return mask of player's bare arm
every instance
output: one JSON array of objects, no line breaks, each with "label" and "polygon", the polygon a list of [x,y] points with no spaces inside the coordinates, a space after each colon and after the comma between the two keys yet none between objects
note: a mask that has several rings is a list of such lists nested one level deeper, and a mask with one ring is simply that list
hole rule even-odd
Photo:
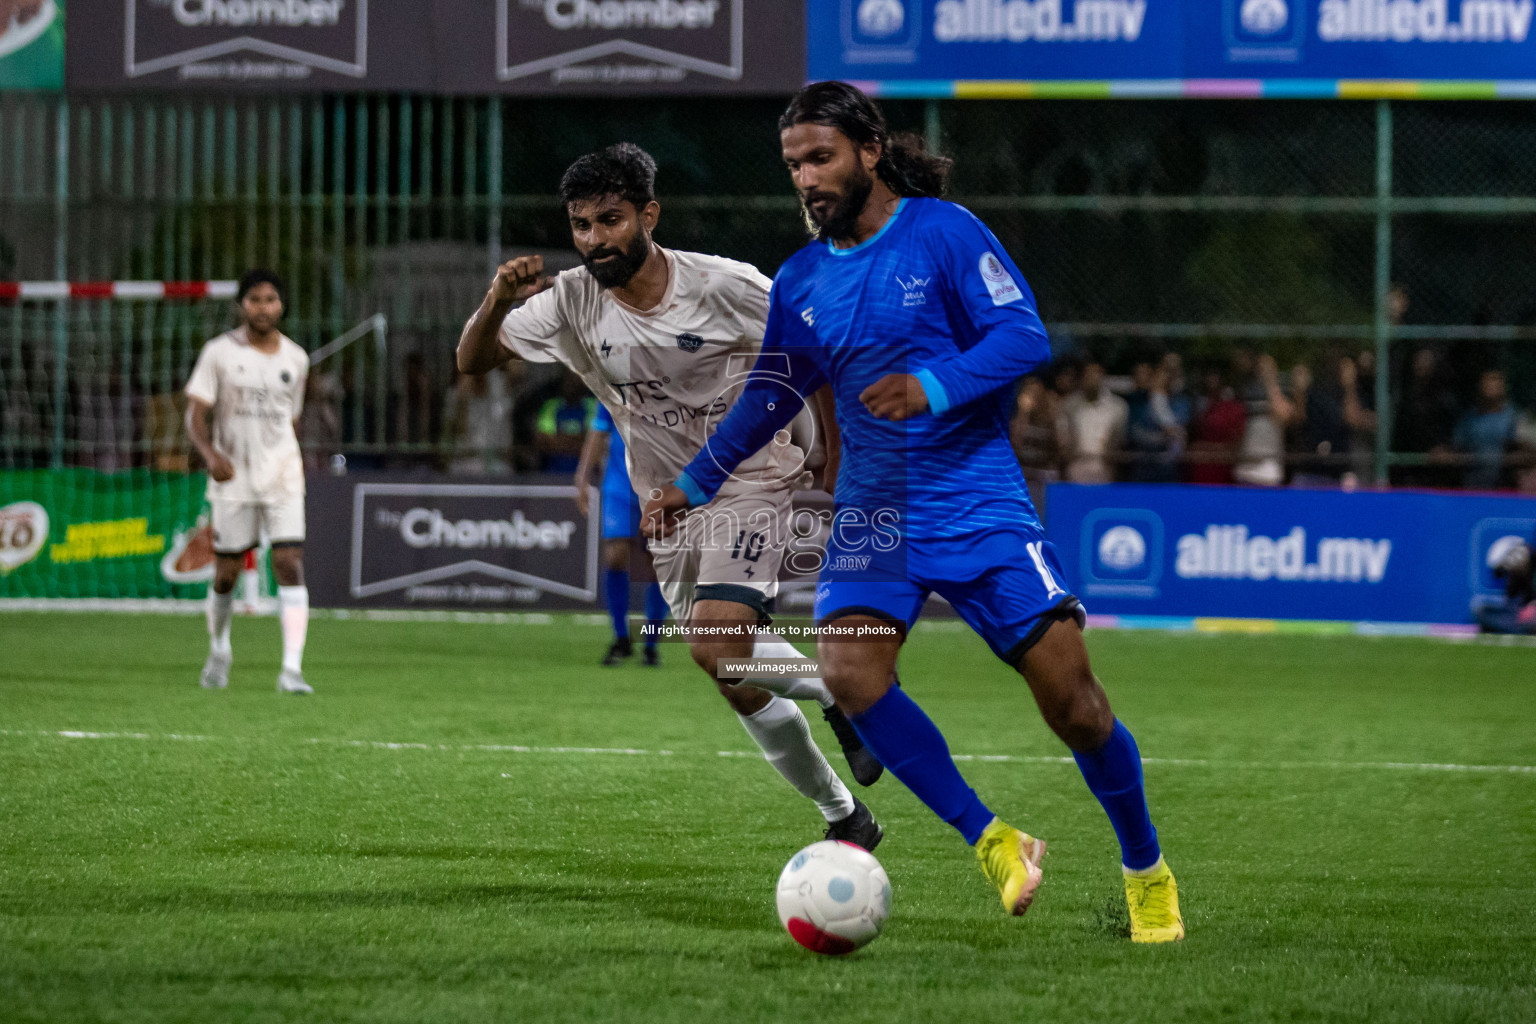
[{"label": "player's bare arm", "polygon": [[208,419],[212,409],[211,405],[197,398],[190,398],[185,420],[186,429],[190,440],[207,465],[209,474],[216,482],[223,483],[233,479],[235,474],[233,465],[229,459],[217,450],[213,443],[209,430]]},{"label": "player's bare arm", "polygon": [[501,265],[480,306],[465,324],[456,352],[456,364],[461,372],[474,375],[483,374],[510,360],[513,355],[497,340],[501,324],[513,307],[553,285],[552,279],[544,276],[543,257],[539,255],[517,257]]},{"label": "player's bare arm", "polygon": [[919,380],[912,374],[888,374],[864,390],[860,395],[860,400],[874,417],[900,422],[927,411],[928,399]]},{"label": "player's bare arm", "polygon": [[649,537],[657,539],[669,536],[673,533],[680,518],[691,507],[688,495],[674,484],[668,484],[658,490],[653,490],[643,509],[645,534]]},{"label": "player's bare arm", "polygon": [[585,518],[590,514],[590,490],[592,486],[595,468],[605,464],[607,458],[609,445],[609,433],[599,430],[589,430],[584,441],[576,470],[574,474],[574,482],[576,491],[575,502],[580,515]]}]

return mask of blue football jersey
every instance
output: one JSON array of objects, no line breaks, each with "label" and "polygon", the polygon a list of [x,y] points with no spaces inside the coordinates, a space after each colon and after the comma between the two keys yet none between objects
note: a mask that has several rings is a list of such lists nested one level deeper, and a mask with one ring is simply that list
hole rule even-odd
[{"label": "blue football jersey", "polygon": [[[1019,525],[1038,531],[1039,522],[1008,436],[1012,383],[1049,359],[1049,342],[1026,282],[994,235],[969,210],[935,198],[906,198],[877,235],[850,249],[814,242],[788,260],[776,276],[760,367],[770,365],[770,353],[787,353],[793,387],[806,397],[828,381],[833,387],[843,450],[835,497],[839,509],[894,510],[908,539],[956,537]],[[678,482],[696,503],[715,493],[729,468],[763,444],[798,411],[780,400],[783,384],[752,385]],[[892,373],[916,375],[929,399],[929,411],[900,423],[874,418],[858,398],[867,387]]]}]

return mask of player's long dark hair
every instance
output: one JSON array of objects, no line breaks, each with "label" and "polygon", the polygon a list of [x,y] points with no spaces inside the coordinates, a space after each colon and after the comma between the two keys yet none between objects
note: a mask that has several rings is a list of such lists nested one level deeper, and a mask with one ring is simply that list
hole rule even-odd
[{"label": "player's long dark hair", "polygon": [[811,123],[835,128],[857,146],[878,143],[884,147],[875,174],[900,196],[941,197],[946,190],[953,160],[940,154],[928,152],[923,138],[915,133],[890,134],[883,114],[877,104],[854,86],[840,81],[825,81],[808,85],[793,97],[779,121],[780,132],[798,124]]}]

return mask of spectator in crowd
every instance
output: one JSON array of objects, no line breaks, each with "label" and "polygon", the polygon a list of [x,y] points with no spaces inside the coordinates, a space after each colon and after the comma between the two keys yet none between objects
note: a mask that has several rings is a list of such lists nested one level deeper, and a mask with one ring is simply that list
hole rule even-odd
[{"label": "spectator in crowd", "polygon": [[1354,358],[1354,391],[1359,411],[1358,415],[1351,423],[1352,470],[1360,481],[1375,482],[1374,453],[1378,426],[1375,389],[1376,357],[1374,349],[1362,348]]},{"label": "spectator in crowd", "polygon": [[445,437],[452,452],[448,471],[457,475],[505,474],[510,470],[511,429],[513,406],[505,373],[499,368],[483,375],[460,375],[446,398],[444,420]]},{"label": "spectator in crowd", "polygon": [[1288,450],[1293,456],[1292,485],[1302,487],[1354,487],[1358,481],[1350,457],[1354,433],[1366,425],[1368,417],[1360,405],[1357,388],[1358,378],[1355,363],[1347,357],[1329,356],[1321,379],[1314,379],[1306,364],[1297,364],[1291,371],[1291,414],[1288,425]]},{"label": "spectator in crowd", "polygon": [[596,413],[597,400],[589,394],[580,378],[568,372],[562,382],[559,394],[547,400],[541,407],[536,423],[535,443],[541,459],[541,468],[544,472],[568,474],[574,473],[578,464],[585,435]]},{"label": "spectator in crowd", "polygon": [[1513,483],[1516,490],[1523,494],[1536,494],[1536,414],[1529,410],[1523,410],[1516,421],[1514,442],[1515,452],[1512,468]]},{"label": "spectator in crowd", "polygon": [[1057,441],[1061,400],[1040,376],[1030,375],[1022,380],[1015,402],[1015,408],[1010,424],[1010,439],[1027,481],[1032,484],[1050,482],[1059,479],[1060,456]]},{"label": "spectator in crowd", "polygon": [[1519,413],[1508,401],[1506,377],[1501,369],[1487,369],[1480,374],[1476,406],[1463,416],[1454,431],[1453,442],[1457,451],[1471,457],[1463,476],[1463,487],[1479,490],[1496,490],[1502,481],[1506,453],[1514,442]]},{"label": "spectator in crowd", "polygon": [[1412,487],[1449,487],[1455,484],[1455,474],[1446,467],[1458,418],[1457,403],[1443,374],[1436,351],[1426,346],[1417,349],[1411,358],[1409,377],[1398,399],[1393,418],[1393,450],[1402,453],[1426,455],[1430,461],[1425,465],[1395,467],[1392,473],[1392,482],[1397,485]]},{"label": "spectator in crowd", "polygon": [[1082,483],[1106,483],[1115,480],[1115,466],[1125,439],[1128,415],[1127,402],[1104,386],[1104,369],[1099,362],[1091,360],[1082,369],[1080,389],[1063,402],[1065,474],[1067,480]]},{"label": "spectator in crowd", "polygon": [[335,373],[316,370],[310,373],[306,379],[305,398],[297,429],[303,459],[306,469],[330,467],[332,458],[341,451],[343,434],[341,418],[342,385]]},{"label": "spectator in crowd", "polygon": [[423,355],[420,351],[412,351],[405,356],[403,367],[403,388],[397,409],[394,435],[397,442],[413,446],[431,444],[441,435],[441,422],[442,410],[438,392],[434,386]]},{"label": "spectator in crowd", "polygon": [[1294,406],[1281,389],[1278,367],[1269,354],[1255,355],[1251,350],[1239,349],[1234,362],[1241,382],[1238,396],[1245,408],[1244,434],[1239,445],[1238,460],[1233,473],[1236,482],[1256,486],[1279,486],[1284,482],[1285,428],[1294,416]]},{"label": "spectator in crowd", "polygon": [[79,464],[105,472],[117,472],[141,464],[142,458],[136,446],[145,417],[145,399],[133,387],[120,359],[109,359],[104,361],[90,360],[81,376],[81,384],[73,398],[72,409]]},{"label": "spectator in crowd", "polygon": [[1176,353],[1169,353],[1156,363],[1140,362],[1133,369],[1134,390],[1128,402],[1128,421],[1127,434],[1132,457],[1127,476],[1136,482],[1175,482],[1178,478],[1178,465],[1186,443],[1190,409],[1188,396],[1183,392],[1182,364]]},{"label": "spectator in crowd", "polygon": [[1080,389],[1082,380],[1083,360],[1075,355],[1068,355],[1050,366],[1046,384],[1056,397],[1054,404],[1059,413],[1067,400]]},{"label": "spectator in crowd", "polygon": [[1190,483],[1229,484],[1234,482],[1233,472],[1240,444],[1245,432],[1246,411],[1219,368],[1208,368],[1203,375],[1203,392],[1191,425],[1187,477]]}]

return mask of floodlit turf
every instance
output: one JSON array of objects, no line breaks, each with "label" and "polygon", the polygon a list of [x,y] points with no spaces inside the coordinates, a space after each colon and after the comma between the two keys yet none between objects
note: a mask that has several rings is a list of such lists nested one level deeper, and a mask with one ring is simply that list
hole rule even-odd
[{"label": "floodlit turf", "polygon": [[878,854],[896,888],[887,934],[852,958],[823,960],[794,946],[776,923],[772,885],[788,856],[820,835],[819,815],[754,757],[746,734],[678,646],[667,648],[665,669],[597,669],[604,629],[574,624],[508,626],[315,621],[306,666],[316,697],[277,696],[278,624],[239,619],[230,690],[204,693],[196,683],[205,643],[199,618],[9,614],[0,623],[0,1021],[819,1021],[1536,1021],[1536,771],[1412,766],[1536,766],[1536,651],[1387,639],[1093,634],[1095,666],[1142,747],[1155,820],[1178,878],[1190,938],[1176,947],[1136,948],[1127,941],[1115,843],[1100,809],[1034,711],[1024,687],[968,633],[919,631],[903,658],[903,679],[964,755],[1011,755],[961,766],[992,807],[1050,842],[1043,887],[1026,918],[1007,919],[960,839],[889,777],[864,794],[888,829]]}]

